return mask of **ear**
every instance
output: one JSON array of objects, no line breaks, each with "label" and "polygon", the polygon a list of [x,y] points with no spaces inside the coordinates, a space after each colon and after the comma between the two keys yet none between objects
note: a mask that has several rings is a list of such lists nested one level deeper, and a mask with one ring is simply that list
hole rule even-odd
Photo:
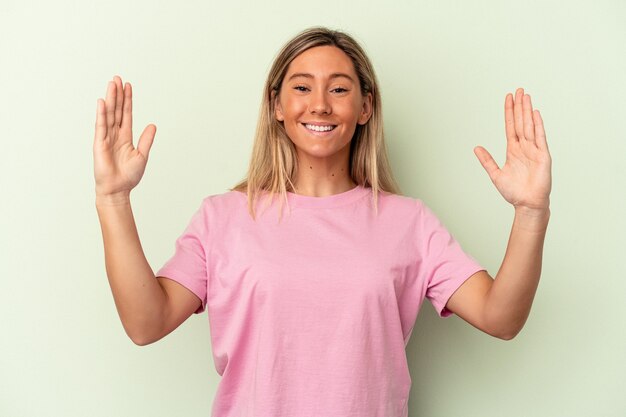
[{"label": "ear", "polygon": [[361,109],[361,114],[359,115],[358,124],[362,125],[366,124],[369,120],[372,114],[372,100],[373,100],[371,91],[364,97],[364,98],[362,110]]},{"label": "ear", "polygon": [[284,116],[282,111],[282,107],[280,103],[280,96],[274,91],[273,90],[271,94],[271,98],[274,102],[274,110],[275,118],[279,121],[284,121]]}]

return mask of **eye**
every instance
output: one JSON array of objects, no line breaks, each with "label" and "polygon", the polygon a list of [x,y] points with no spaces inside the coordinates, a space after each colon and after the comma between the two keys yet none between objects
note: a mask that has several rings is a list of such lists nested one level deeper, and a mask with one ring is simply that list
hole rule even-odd
[{"label": "eye", "polygon": [[349,91],[346,89],[341,87],[337,87],[330,91],[333,91],[339,93],[343,93]]},{"label": "eye", "polygon": [[309,89],[305,86],[299,85],[295,85],[297,86],[293,87],[295,90],[303,92]]}]

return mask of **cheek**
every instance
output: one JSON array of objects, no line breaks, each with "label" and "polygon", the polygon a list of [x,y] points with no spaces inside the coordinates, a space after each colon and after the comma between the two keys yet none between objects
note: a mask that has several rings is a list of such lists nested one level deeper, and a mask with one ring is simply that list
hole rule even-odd
[{"label": "cheek", "polygon": [[283,114],[295,115],[301,112],[304,107],[305,109],[305,104],[300,100],[295,99],[290,97],[285,97],[282,102],[282,106]]},{"label": "cheek", "polygon": [[342,112],[347,116],[345,117],[349,117],[352,119],[357,120],[360,114],[362,106],[361,102],[354,100],[356,101],[351,101],[347,103],[344,103],[344,105],[342,108]]}]

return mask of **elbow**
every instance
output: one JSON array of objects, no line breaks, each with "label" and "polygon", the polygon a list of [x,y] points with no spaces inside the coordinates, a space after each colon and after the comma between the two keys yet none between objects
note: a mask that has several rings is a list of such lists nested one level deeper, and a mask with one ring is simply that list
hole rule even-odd
[{"label": "elbow", "polygon": [[163,337],[162,327],[160,321],[154,319],[154,316],[124,316],[120,315],[121,322],[124,330],[128,338],[137,346],[145,346],[153,343],[159,340]]},{"label": "elbow", "polygon": [[515,338],[520,332],[524,326],[524,322],[518,321],[503,321],[501,320],[496,322],[487,322],[483,327],[483,331],[491,336],[505,341],[509,341]]},{"label": "elbow", "polygon": [[160,333],[152,331],[145,331],[141,332],[128,333],[129,337],[135,345],[140,346],[146,346],[156,342],[163,337]]},{"label": "elbow", "polygon": [[140,346],[145,346],[155,342],[160,339],[144,331],[140,331],[136,329],[131,329],[124,327],[127,335],[135,345]]},{"label": "elbow", "polygon": [[133,343],[138,346],[145,346],[150,344],[154,342],[156,340],[152,340],[148,338],[136,336],[129,336]]},{"label": "elbow", "polygon": [[505,341],[509,341],[515,338],[520,332],[522,328],[523,327],[511,327],[509,328],[505,328],[497,330],[498,331],[489,332],[490,335],[497,338]]},{"label": "elbow", "polygon": [[496,337],[500,339],[505,341],[509,341],[513,339],[517,336],[518,332],[512,332],[510,333],[504,333],[497,335],[493,335]]}]

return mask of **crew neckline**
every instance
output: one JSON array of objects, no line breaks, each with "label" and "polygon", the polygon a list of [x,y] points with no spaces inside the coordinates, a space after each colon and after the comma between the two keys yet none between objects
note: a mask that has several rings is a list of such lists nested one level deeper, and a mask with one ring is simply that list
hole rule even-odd
[{"label": "crew neckline", "polygon": [[293,207],[310,208],[332,208],[352,203],[369,193],[371,188],[357,184],[354,188],[340,193],[321,197],[307,196],[287,191],[287,197],[289,205]]}]

